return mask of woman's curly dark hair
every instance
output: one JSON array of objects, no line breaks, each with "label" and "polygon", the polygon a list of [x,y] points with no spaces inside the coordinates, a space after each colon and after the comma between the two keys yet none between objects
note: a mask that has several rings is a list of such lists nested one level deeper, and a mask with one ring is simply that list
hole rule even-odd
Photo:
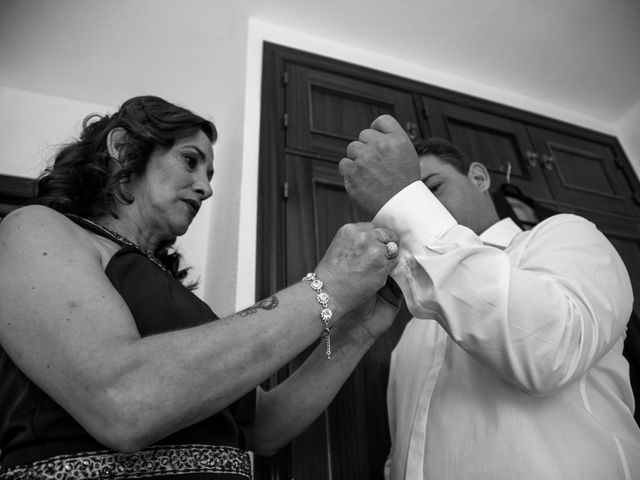
[{"label": "woman's curly dark hair", "polygon": [[[218,137],[215,124],[183,108],[156,96],[138,96],[125,101],[117,112],[111,115],[92,114],[85,118],[79,139],[62,147],[55,156],[52,165],[44,170],[37,182],[36,202],[64,214],[73,214],[90,219],[106,214],[117,217],[114,207],[118,203],[131,204],[134,200],[124,188],[133,176],[142,174],[153,150],[157,148],[171,148],[175,142],[201,131],[214,143]],[[174,239],[156,249],[155,254],[176,279],[183,280],[189,270],[180,268],[181,255],[173,249]],[[122,145],[117,160],[111,157],[107,145],[108,133],[116,128],[122,128],[126,133],[126,142]]]}]

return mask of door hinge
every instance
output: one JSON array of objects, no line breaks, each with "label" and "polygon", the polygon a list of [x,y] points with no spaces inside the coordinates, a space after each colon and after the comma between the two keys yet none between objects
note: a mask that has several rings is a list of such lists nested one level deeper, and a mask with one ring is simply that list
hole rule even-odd
[{"label": "door hinge", "polygon": [[286,71],[284,71],[282,78],[284,86],[288,84],[288,72]]},{"label": "door hinge", "polygon": [[288,200],[289,194],[288,182],[285,181],[283,185],[283,197],[286,201],[287,198]]},{"label": "door hinge", "polygon": [[427,105],[423,105],[423,112],[424,118],[428,119],[430,116],[430,114],[429,109]]},{"label": "door hinge", "polygon": [[286,113],[284,113],[283,120],[283,124],[284,128],[287,128],[288,126],[288,114]]}]

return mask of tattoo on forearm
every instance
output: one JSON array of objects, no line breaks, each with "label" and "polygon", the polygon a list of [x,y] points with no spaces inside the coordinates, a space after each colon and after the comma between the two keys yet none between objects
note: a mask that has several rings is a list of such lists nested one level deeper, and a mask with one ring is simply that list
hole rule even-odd
[{"label": "tattoo on forearm", "polygon": [[245,317],[249,315],[257,313],[258,309],[267,310],[272,310],[276,308],[279,304],[279,302],[276,296],[272,294],[272,296],[263,300],[259,302],[253,306],[238,312],[238,316]]}]

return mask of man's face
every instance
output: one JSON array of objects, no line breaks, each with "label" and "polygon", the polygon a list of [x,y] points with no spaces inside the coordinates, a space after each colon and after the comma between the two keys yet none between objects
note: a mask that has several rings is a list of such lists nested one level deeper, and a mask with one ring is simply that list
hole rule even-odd
[{"label": "man's face", "polygon": [[469,175],[463,174],[450,164],[429,153],[420,157],[420,171],[422,181],[459,223],[479,234],[485,227],[484,220],[486,216],[486,199],[478,186],[472,180]]}]

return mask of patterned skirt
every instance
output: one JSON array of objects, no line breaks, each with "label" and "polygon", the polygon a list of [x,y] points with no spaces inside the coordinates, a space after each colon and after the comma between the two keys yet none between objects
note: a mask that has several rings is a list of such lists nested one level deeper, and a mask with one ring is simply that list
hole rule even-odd
[{"label": "patterned skirt", "polygon": [[165,445],[154,447],[149,447],[135,453],[127,454],[107,450],[68,455],[62,455],[0,471],[0,480],[25,480],[29,479],[48,480],[115,479],[157,478],[166,480],[172,477],[205,479],[209,478],[242,479],[252,479],[252,465],[249,453],[233,447],[204,445],[182,445],[176,446]]}]

